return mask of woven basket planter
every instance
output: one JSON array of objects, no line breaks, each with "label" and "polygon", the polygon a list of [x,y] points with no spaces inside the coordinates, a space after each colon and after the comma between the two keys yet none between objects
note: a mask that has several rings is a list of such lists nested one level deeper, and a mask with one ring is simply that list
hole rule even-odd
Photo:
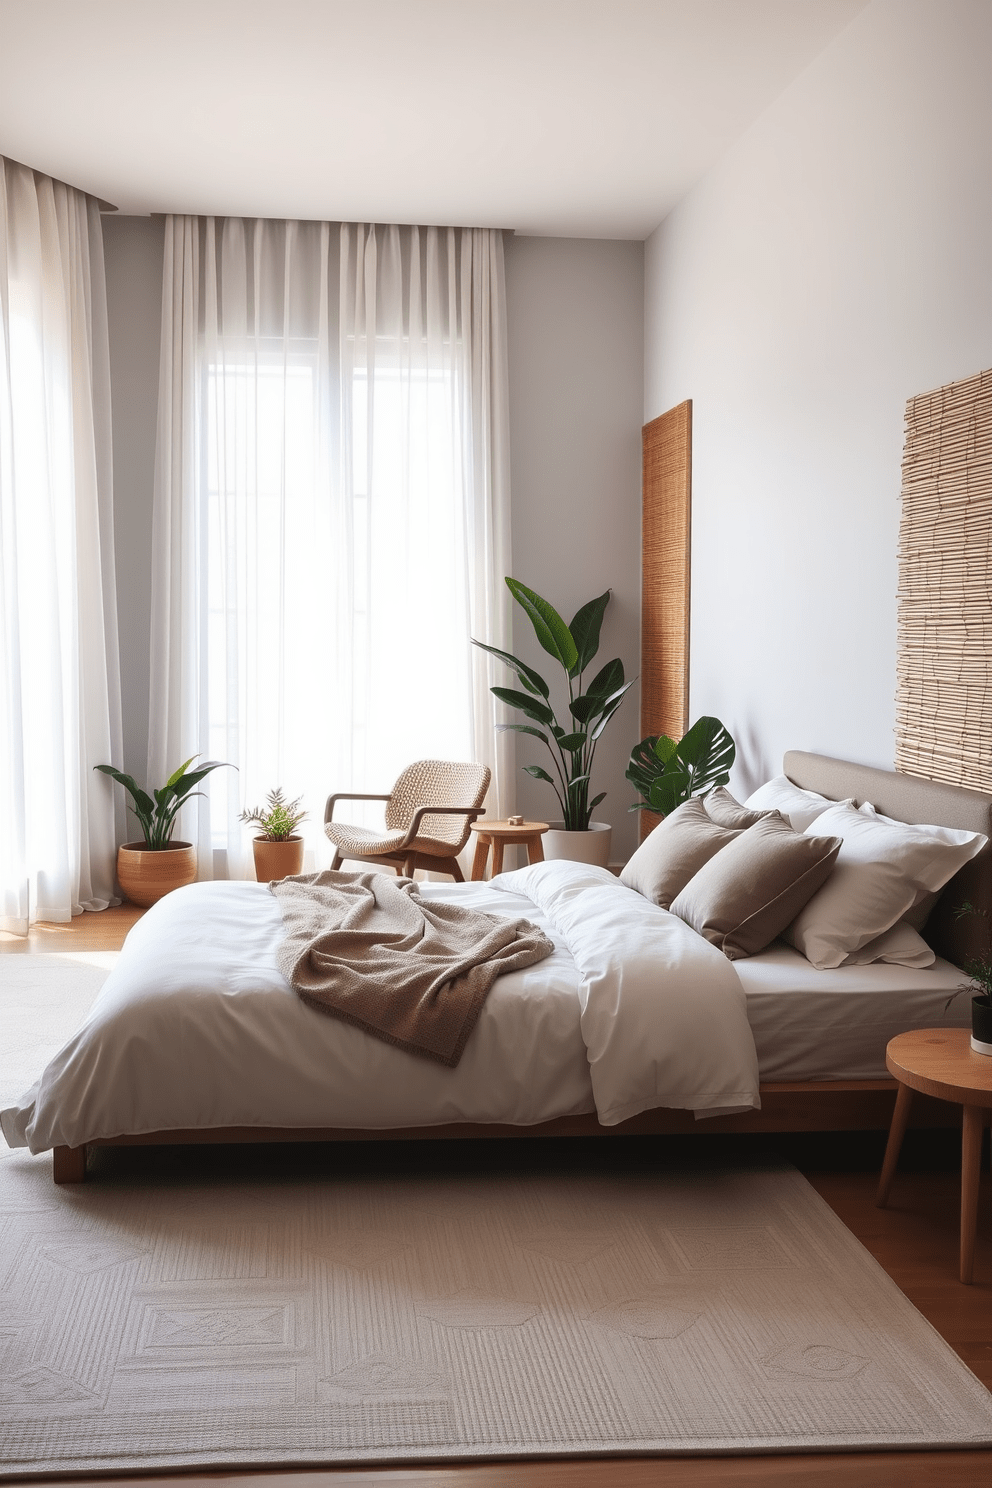
[{"label": "woven basket planter", "polygon": [[117,859],[117,876],[126,898],[141,907],[149,907],[174,889],[194,882],[197,875],[197,861],[195,849],[191,843],[176,841],[161,849],[149,850],[143,841],[120,845]]}]

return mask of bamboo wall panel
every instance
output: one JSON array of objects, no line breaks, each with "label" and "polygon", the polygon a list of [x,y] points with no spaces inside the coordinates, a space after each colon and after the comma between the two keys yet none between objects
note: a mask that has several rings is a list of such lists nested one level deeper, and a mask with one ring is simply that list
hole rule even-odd
[{"label": "bamboo wall panel", "polygon": [[898,635],[895,768],[905,773],[986,790],[992,789],[992,430],[992,374],[989,370],[908,400],[906,412],[899,553]]},{"label": "bamboo wall panel", "polygon": [[[641,650],[641,737],[663,734],[678,740],[688,727],[692,400],[687,400],[642,427],[642,627]],[[640,812],[642,837],[659,819],[644,811]]]},{"label": "bamboo wall panel", "polygon": [[678,740],[688,725],[691,469],[691,401],[686,401],[643,427],[641,721],[642,736],[664,733]]}]

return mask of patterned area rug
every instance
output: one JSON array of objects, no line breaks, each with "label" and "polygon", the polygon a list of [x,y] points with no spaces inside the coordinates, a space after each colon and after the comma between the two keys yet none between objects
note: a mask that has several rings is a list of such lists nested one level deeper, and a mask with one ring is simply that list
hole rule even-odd
[{"label": "patterned area rug", "polygon": [[55,1189],[49,1157],[4,1151],[0,1180],[0,1471],[9,1476],[299,1464],[393,1463],[526,1456],[952,1446],[992,1444],[992,1399],[798,1173],[786,1167],[678,1167],[658,1144],[657,1166],[551,1168],[547,1148],[506,1168],[485,1144],[445,1172],[444,1152],[383,1158],[352,1149],[105,1152],[86,1186]]}]

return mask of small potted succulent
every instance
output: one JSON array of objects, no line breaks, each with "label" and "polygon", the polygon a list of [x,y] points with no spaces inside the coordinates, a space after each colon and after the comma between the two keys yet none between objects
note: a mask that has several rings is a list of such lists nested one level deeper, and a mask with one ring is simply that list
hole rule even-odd
[{"label": "small potted succulent", "polygon": [[[970,980],[948,1000],[947,1006],[962,992],[971,992],[971,1021],[972,1025],[971,1046],[973,1050],[987,1056],[992,1056],[992,951],[986,950],[964,961],[962,969]],[[969,902],[964,902],[955,913],[955,919],[974,915],[988,921],[988,912],[976,908]]]},{"label": "small potted succulent", "polygon": [[280,787],[269,792],[265,806],[242,811],[239,819],[247,824],[255,824],[260,830],[252,842],[256,878],[259,883],[269,882],[300,874],[303,863],[304,844],[301,836],[296,834],[296,827],[306,818],[306,812],[300,809],[302,797],[287,802]]},{"label": "small potted succulent", "polygon": [[176,818],[182,806],[194,795],[205,794],[194,789],[211,771],[224,766],[224,762],[209,761],[193,770],[188,769],[198,756],[193,756],[181,765],[168,779],[163,787],[149,794],[137,784],[133,777],[107,764],[93,767],[120,783],[131,797],[131,807],[142,828],[143,841],[123,844],[118,848],[117,875],[122,891],[130,901],[143,907],[149,907],[170,891],[196,881],[197,871],[196,850],[190,842],[172,840]]}]

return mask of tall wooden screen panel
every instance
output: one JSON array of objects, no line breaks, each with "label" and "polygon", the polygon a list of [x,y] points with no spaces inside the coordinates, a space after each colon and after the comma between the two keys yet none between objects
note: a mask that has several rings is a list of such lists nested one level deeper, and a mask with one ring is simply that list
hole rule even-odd
[{"label": "tall wooden screen panel", "polygon": [[895,765],[904,773],[985,790],[992,790],[992,374],[992,369],[908,400],[906,411],[900,534]]},{"label": "tall wooden screen panel", "polygon": [[[665,734],[678,740],[688,727],[692,404],[689,399],[642,427],[642,626],[641,649],[641,736]],[[641,812],[641,832],[644,836],[658,820],[649,813]]]}]

